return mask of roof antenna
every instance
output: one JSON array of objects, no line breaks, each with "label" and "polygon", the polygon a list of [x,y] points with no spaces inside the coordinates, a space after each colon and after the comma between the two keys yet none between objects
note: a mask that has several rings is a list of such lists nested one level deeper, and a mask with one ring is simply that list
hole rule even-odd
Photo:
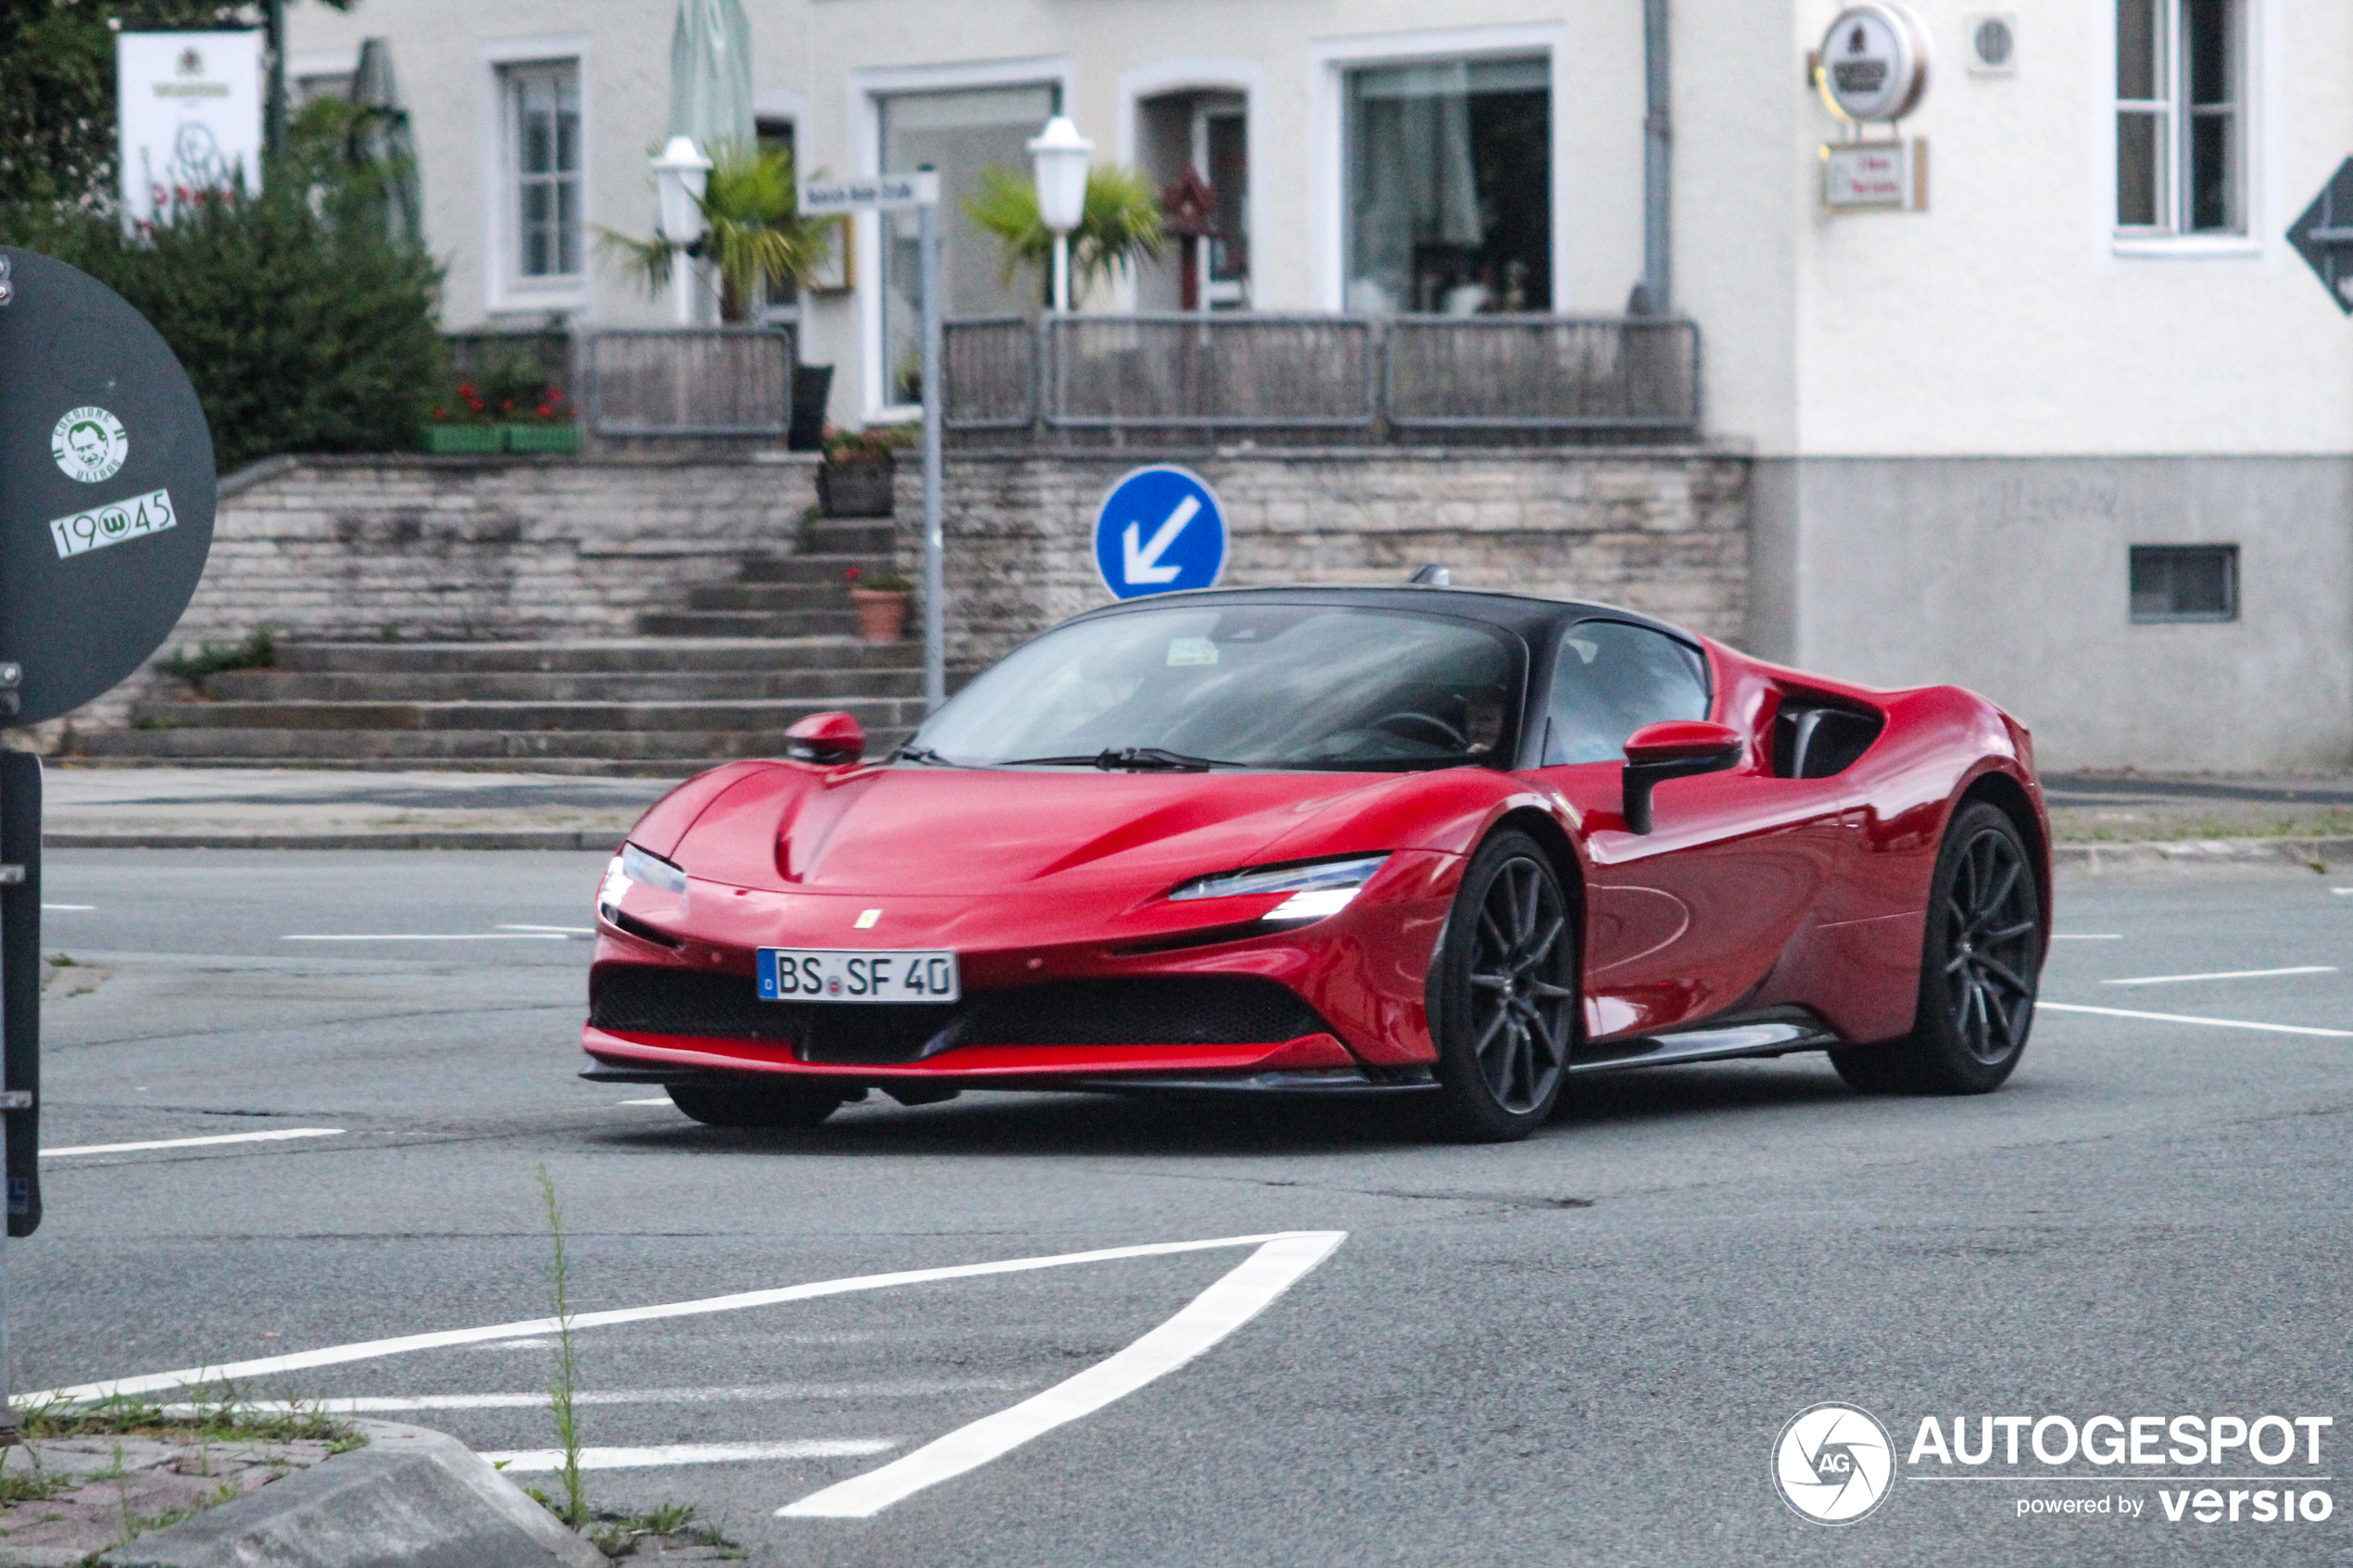
[{"label": "roof antenna", "polygon": [[1423,566],[1412,574],[1407,584],[1439,587],[1451,587],[1451,572],[1449,567],[1437,563],[1430,563]]}]

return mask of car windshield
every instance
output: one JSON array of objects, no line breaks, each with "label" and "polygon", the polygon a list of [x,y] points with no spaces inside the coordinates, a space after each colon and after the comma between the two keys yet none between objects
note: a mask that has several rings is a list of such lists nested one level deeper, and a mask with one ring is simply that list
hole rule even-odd
[{"label": "car windshield", "polygon": [[1041,764],[1169,768],[1227,765],[1263,769],[1395,771],[1494,762],[1508,757],[1521,684],[1522,646],[1507,632],[1449,617],[1339,605],[1259,603],[1141,609],[1065,625],[1025,646],[980,676],[923,725],[906,750],[919,759],[969,765]]}]

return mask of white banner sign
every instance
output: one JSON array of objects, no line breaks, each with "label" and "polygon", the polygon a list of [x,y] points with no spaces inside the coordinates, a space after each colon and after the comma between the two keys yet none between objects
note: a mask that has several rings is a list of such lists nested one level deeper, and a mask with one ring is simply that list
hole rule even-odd
[{"label": "white banner sign", "polygon": [[1831,213],[1866,211],[1921,211],[1927,208],[1927,169],[1925,139],[1910,138],[1894,141],[1827,144],[1822,148],[1822,207]]},{"label": "white banner sign", "polygon": [[203,191],[232,187],[241,172],[247,190],[258,191],[261,182],[263,35],[258,31],[202,32],[124,32],[117,35],[120,163],[124,213],[133,222],[169,221],[170,207]]},{"label": "white banner sign", "polygon": [[804,182],[799,189],[799,211],[805,216],[837,214],[862,209],[893,210],[937,204],[939,178],[936,172],[925,172]]}]

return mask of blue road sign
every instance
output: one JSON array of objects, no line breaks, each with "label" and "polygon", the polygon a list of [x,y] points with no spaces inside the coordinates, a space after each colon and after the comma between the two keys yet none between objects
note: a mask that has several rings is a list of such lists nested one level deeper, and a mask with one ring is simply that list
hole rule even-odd
[{"label": "blue road sign", "polygon": [[1094,553],[1102,582],[1121,599],[1215,585],[1221,576],[1227,551],[1227,529],[1220,503],[1206,483],[1183,468],[1161,465],[1136,470],[1120,480],[1103,498],[1094,530]]}]

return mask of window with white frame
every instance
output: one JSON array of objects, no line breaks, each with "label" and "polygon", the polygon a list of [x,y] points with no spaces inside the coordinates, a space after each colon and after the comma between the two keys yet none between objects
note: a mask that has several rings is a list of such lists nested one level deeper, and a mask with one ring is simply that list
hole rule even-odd
[{"label": "window with white frame", "polygon": [[2117,0],[2117,230],[2125,236],[2233,235],[2246,232],[2245,188],[2246,161],[2245,0]]},{"label": "window with white frame", "polygon": [[579,67],[575,60],[508,65],[499,71],[504,107],[511,238],[510,272],[518,282],[573,281],[583,272],[582,160]]},{"label": "window with white frame", "polygon": [[1549,57],[1540,55],[1491,58],[1436,59],[1349,69],[1345,74],[1344,186],[1345,303],[1352,313],[1440,312],[1452,315],[1549,310],[1552,307],[1551,99]]}]

